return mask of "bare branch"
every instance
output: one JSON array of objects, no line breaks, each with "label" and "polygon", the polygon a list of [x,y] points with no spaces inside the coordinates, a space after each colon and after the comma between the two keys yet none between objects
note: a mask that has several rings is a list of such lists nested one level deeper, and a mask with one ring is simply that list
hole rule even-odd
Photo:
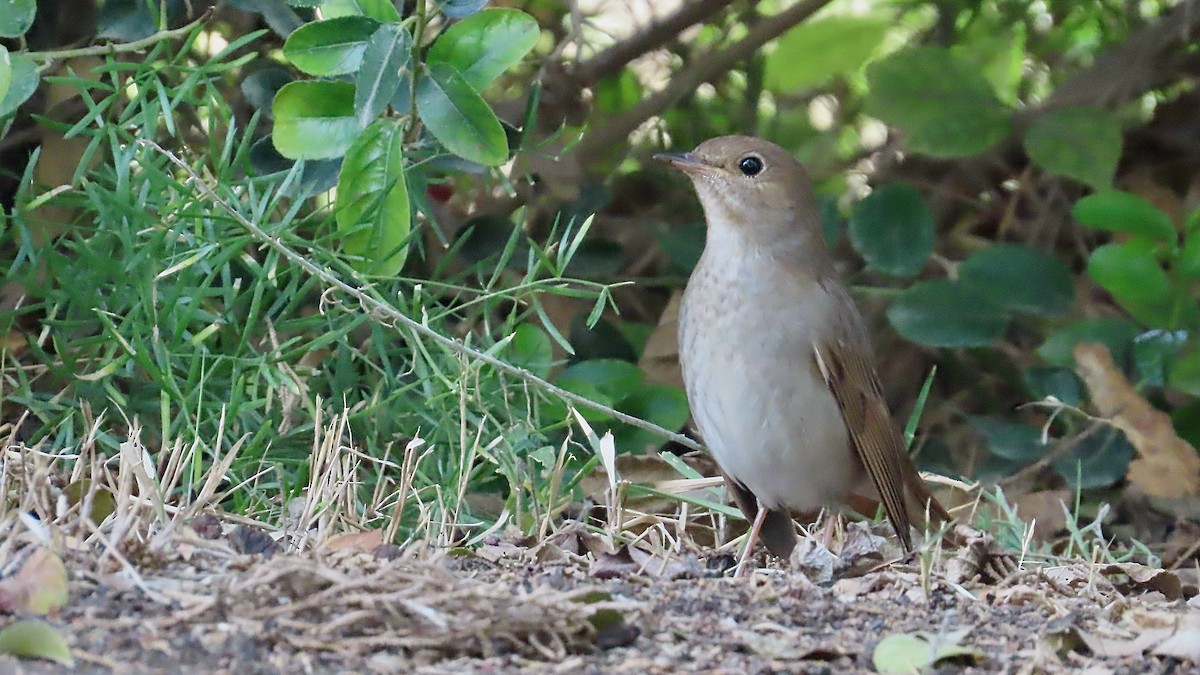
[{"label": "bare branch", "polygon": [[738,63],[750,57],[756,50],[800,23],[831,2],[831,0],[804,0],[752,26],[744,38],[731,46],[708,57],[695,59],[674,75],[666,88],[644,99],[634,107],[610,119],[607,124],[586,133],[574,150],[585,157],[614,143],[620,143],[646,120],[663,112],[702,84],[722,75]]}]

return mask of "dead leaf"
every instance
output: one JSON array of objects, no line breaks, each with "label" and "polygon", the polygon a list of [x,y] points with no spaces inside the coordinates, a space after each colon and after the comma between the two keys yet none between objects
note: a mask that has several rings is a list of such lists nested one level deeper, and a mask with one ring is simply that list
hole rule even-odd
[{"label": "dead leaf", "polygon": [[28,613],[43,615],[54,613],[66,603],[68,598],[68,586],[67,571],[58,556],[45,548],[38,548],[25,559],[16,573],[0,581],[0,612],[11,613]]},{"label": "dead leaf", "polygon": [[1167,600],[1174,601],[1182,598],[1182,583],[1179,577],[1173,572],[1167,570],[1155,568],[1135,563],[1107,564],[1100,572],[1120,590],[1125,593],[1134,592],[1159,591]]},{"label": "dead leaf", "polygon": [[1066,513],[1061,506],[1065,503],[1069,503],[1073,493],[1067,490],[1045,490],[1021,495],[1013,501],[1021,521],[1033,524],[1033,540],[1040,542],[1047,541],[1066,526]]},{"label": "dead leaf", "polygon": [[682,290],[673,293],[655,329],[647,340],[638,363],[639,367],[645,372],[647,381],[679,388],[684,387],[679,362],[679,353],[677,336],[679,311],[682,299]]},{"label": "dead leaf", "polygon": [[815,539],[811,537],[802,537],[794,548],[789,558],[790,567],[801,572],[812,582],[818,584],[825,584],[833,580],[835,568],[840,560],[827,548]]},{"label": "dead leaf", "polygon": [[328,552],[348,550],[367,552],[372,552],[383,544],[383,531],[377,529],[336,535],[326,540],[321,549]]},{"label": "dead leaf", "polygon": [[1173,657],[1200,665],[1200,614],[1192,617],[1196,619],[1179,628],[1176,632],[1155,646],[1151,652],[1156,655]]},{"label": "dead leaf", "polygon": [[1170,499],[1200,494],[1200,457],[1194,447],[1176,435],[1170,416],[1152,406],[1141,397],[1115,367],[1106,346],[1096,343],[1080,343],[1074,350],[1077,371],[1088,387],[1093,402],[1100,414],[1124,432],[1140,456],[1130,463],[1127,475],[1130,481],[1149,495]]}]

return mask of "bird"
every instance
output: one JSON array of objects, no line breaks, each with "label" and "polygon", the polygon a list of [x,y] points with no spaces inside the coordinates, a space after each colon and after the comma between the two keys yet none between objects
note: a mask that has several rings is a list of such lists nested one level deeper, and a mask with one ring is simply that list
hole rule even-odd
[{"label": "bird", "polygon": [[750,136],[724,136],[707,140],[690,152],[654,155],[691,179],[706,219],[705,248],[685,287],[678,323],[679,356],[686,394],[699,434],[719,466],[739,508],[752,525],[736,573],[741,574],[758,537],[772,554],[787,559],[798,541],[792,514],[813,514],[822,508],[872,500],[882,503],[886,516],[907,553],[914,549],[910,530],[915,524],[951,522],[951,515],[931,494],[912,461],[887,407],[865,322],[840,277],[823,236],[818,209],[806,169],[785,149],[768,141]]}]

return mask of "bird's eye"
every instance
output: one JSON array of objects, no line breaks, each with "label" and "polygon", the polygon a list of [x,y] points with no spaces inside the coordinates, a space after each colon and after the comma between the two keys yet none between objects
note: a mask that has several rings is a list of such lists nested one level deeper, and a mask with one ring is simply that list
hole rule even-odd
[{"label": "bird's eye", "polygon": [[764,168],[763,160],[754,155],[749,155],[739,160],[738,165],[739,170],[745,175],[751,177],[758,175]]}]

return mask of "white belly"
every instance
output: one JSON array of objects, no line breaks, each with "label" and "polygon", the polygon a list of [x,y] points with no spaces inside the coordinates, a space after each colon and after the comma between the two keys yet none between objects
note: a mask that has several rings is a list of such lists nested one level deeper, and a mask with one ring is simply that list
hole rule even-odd
[{"label": "white belly", "polygon": [[[767,507],[807,511],[841,502],[862,478],[863,470],[852,450],[837,403],[812,367],[813,346],[821,323],[829,298],[822,293],[812,293],[810,288],[756,288],[753,277],[736,272],[719,277],[696,276],[684,297],[680,321],[681,366],[693,415],[703,439],[723,470],[751,491]],[[696,301],[704,284],[716,284],[725,301],[700,305]],[[745,302],[751,295],[762,293],[757,302]],[[797,321],[797,314],[811,318],[806,322]],[[808,311],[799,311],[803,301]]]}]

